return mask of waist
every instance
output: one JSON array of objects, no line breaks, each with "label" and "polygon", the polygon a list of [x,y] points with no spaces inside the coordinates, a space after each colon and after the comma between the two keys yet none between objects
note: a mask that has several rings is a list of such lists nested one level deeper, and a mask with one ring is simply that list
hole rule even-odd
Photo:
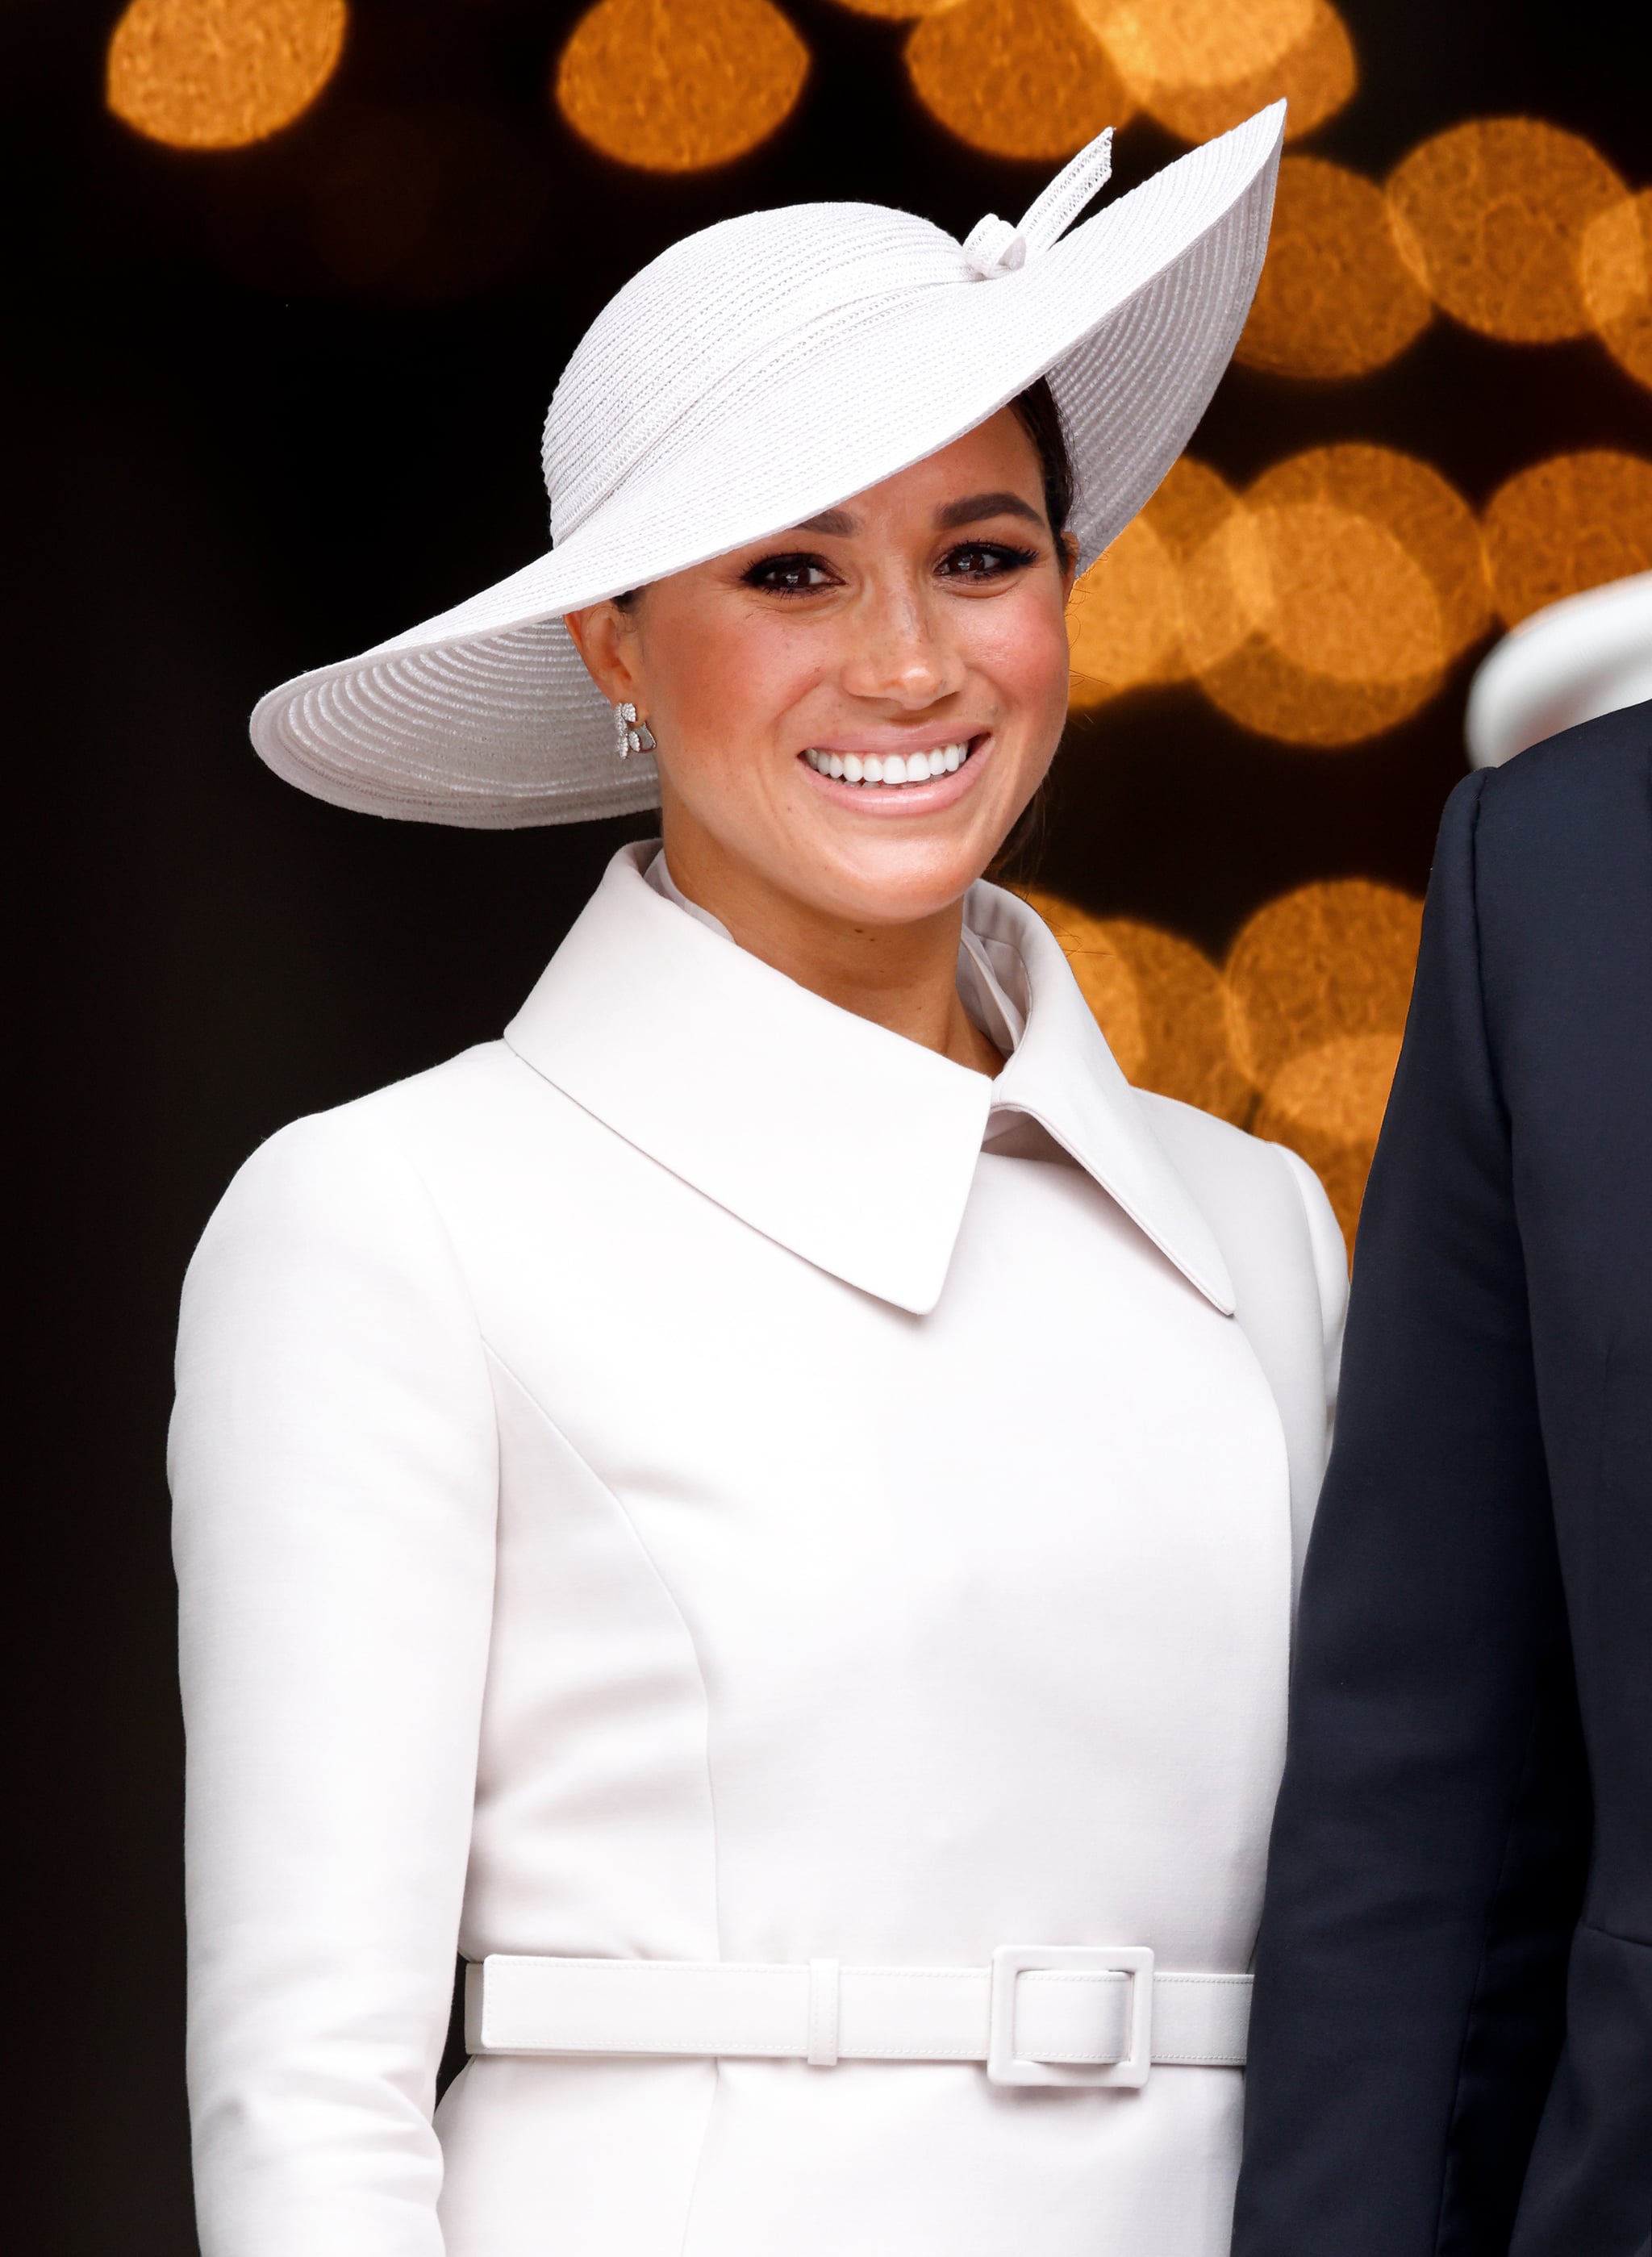
[{"label": "waist", "polygon": [[1154,2066],[1243,2066],[1253,1984],[1249,1974],[1160,1970],[1147,1947],[1119,1945],[1002,1946],[985,1966],[845,1966],[830,1958],[776,1963],[492,1955],[466,1970],[466,2043],[472,2055],[792,2059],[827,2070],[841,2061],[979,2063],[994,2084],[1140,2088]]}]

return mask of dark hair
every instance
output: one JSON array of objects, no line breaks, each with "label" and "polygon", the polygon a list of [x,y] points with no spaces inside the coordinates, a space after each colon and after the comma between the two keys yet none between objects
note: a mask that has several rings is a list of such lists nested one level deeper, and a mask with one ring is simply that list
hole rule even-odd
[{"label": "dark hair", "polygon": [[[1009,403],[1037,452],[1042,474],[1046,513],[1064,562],[1071,558],[1074,545],[1067,530],[1074,498],[1075,472],[1057,404],[1047,379],[1041,377]],[[1029,882],[1043,845],[1047,814],[1047,783],[1041,783],[994,856],[986,874],[995,880],[1015,878]]]},{"label": "dark hair", "polygon": [[1035,448],[1041,472],[1046,514],[1058,546],[1067,548],[1067,529],[1074,501],[1075,472],[1060,413],[1048,379],[1041,377],[1012,400],[1009,406]]}]

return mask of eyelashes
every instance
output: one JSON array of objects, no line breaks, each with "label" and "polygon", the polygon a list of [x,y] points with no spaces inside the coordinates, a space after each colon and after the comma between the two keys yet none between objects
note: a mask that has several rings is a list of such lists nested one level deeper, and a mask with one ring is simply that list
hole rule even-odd
[{"label": "eyelashes", "polygon": [[[808,595],[838,583],[838,576],[827,558],[813,552],[781,552],[754,561],[741,575],[742,584],[766,592],[787,597]],[[975,541],[957,543],[940,559],[935,568],[938,577],[978,584],[1006,577],[1038,562],[1039,550],[1006,542]]]},{"label": "eyelashes", "polygon": [[[1002,577],[1007,571],[1024,568],[1037,562],[1038,551],[1010,543],[977,541],[958,545],[942,559],[940,569],[943,571],[952,570],[956,577],[982,578]],[[984,571],[962,572],[956,568],[963,558],[984,559],[989,568]]]},{"label": "eyelashes", "polygon": [[835,577],[824,558],[806,552],[790,552],[761,558],[749,567],[741,576],[742,584],[770,592],[790,595],[811,593]]}]

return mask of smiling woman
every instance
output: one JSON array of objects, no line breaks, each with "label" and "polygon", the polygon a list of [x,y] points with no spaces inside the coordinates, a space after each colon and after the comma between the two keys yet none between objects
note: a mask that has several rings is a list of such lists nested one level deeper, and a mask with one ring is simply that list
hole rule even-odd
[{"label": "smiling woman", "polygon": [[[787,531],[568,619],[570,634],[605,697],[646,713],[657,741],[666,859],[678,881],[750,950],[802,984],[968,1065],[996,1072],[998,1054],[965,1012],[950,973],[957,945],[955,909],[1043,780],[1065,718],[1067,659],[1063,611],[1072,577],[1072,542],[1046,515],[1046,473],[1026,420],[1011,407],[923,461]],[[918,966],[933,950],[942,976],[922,978]]]},{"label": "smiling woman", "polygon": [[[1105,138],[1055,180],[1016,226],[989,216],[962,243],[909,214],[844,203],[749,214],[675,244],[625,287],[575,351],[545,428],[551,553],[387,645],[283,684],[256,711],[258,749],[294,783],[358,810],[491,828],[660,806],[663,837],[625,846],[501,1041],[272,1138],[228,1191],[187,1282],[173,1451],[189,1745],[192,2100],[207,2257],[556,2248],[562,2257],[841,2257],[845,2249],[1223,2257],[1232,2184],[1262,1850],[1280,1764],[1294,1574],[1319,1477],[1346,1270],[1325,1194],[1292,1154],[1124,1079],[1055,936],[1027,903],[984,880],[1055,756],[1067,706],[1069,590],[1161,485],[1225,365],[1256,287],[1283,123],[1275,109],[1084,220],[1108,169]],[[466,1962],[468,2063],[432,2113],[456,1947]]]}]

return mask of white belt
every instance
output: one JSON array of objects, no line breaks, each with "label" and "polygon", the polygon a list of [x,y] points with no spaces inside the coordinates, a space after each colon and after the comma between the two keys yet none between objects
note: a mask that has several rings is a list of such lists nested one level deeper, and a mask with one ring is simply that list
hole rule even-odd
[{"label": "white belt", "polygon": [[1243,2066],[1253,1980],[1247,1974],[1155,1973],[1153,1952],[1141,1947],[1003,1946],[980,1968],[842,1966],[832,1959],[791,1964],[492,1956],[467,1968],[466,2042],[471,2054],[705,2056],[800,2060],[824,2069],[842,2060],[981,2062],[995,2084],[1141,2087],[1152,2064]]}]

